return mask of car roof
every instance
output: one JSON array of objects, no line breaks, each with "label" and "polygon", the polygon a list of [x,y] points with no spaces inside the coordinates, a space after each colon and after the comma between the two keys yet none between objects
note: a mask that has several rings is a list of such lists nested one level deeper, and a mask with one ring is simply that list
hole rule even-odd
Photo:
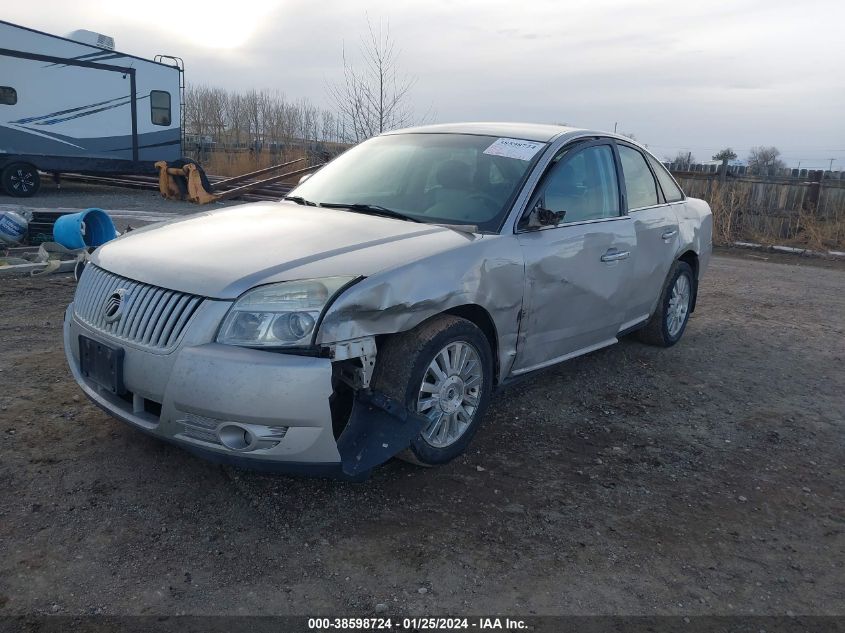
[{"label": "car roof", "polygon": [[428,125],[408,128],[386,132],[386,135],[410,133],[470,134],[499,137],[514,138],[531,141],[548,142],[564,134],[585,131],[578,128],[547,124],[507,122],[466,122],[464,123],[455,123]]}]

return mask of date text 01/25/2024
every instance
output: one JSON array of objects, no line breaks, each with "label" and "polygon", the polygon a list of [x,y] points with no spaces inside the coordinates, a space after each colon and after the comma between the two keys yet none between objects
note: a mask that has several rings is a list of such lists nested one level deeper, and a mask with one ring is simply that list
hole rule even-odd
[{"label": "date text 01/25/2024", "polygon": [[308,618],[308,629],[314,631],[344,630],[351,631],[376,630],[440,631],[453,630],[520,630],[526,628],[526,624],[523,620],[497,617],[471,619],[467,618],[419,617],[397,619],[396,618]]}]

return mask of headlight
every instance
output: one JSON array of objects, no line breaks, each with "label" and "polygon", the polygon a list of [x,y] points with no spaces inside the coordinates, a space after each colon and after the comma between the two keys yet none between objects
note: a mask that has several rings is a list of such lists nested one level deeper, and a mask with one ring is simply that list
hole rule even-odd
[{"label": "headlight", "polygon": [[286,282],[267,285],[248,291],[238,299],[228,312],[219,330],[217,342],[225,344],[258,347],[300,347],[309,345],[320,314],[327,303],[338,290],[351,281],[354,277],[331,277],[322,279]]}]

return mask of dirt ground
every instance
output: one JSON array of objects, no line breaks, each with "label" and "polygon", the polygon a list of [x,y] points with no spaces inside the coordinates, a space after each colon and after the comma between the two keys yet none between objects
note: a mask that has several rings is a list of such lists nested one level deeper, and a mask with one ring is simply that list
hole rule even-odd
[{"label": "dirt ground", "polygon": [[243,203],[239,201],[224,201],[205,206],[199,206],[189,202],[163,199],[157,190],[130,189],[78,182],[66,181],[57,186],[50,178],[44,177],[39,192],[32,198],[14,198],[0,193],[0,204],[20,204],[26,206],[56,208],[87,208],[94,204],[104,209],[137,210],[183,214],[211,208],[218,208]]},{"label": "dirt ground", "polygon": [[665,351],[630,340],[559,366],[499,393],[467,456],[439,469],[420,469],[402,462],[389,462],[365,484],[261,475],[212,465],[116,422],[86,401],[66,370],[60,337],[62,315],[75,287],[69,276],[3,281],[0,294],[0,614],[373,614],[378,604],[392,614],[845,614],[845,266],[762,254],[742,258],[715,256],[683,342]]},{"label": "dirt ground", "polygon": [[242,201],[232,200],[213,203],[201,206],[185,201],[165,200],[157,191],[129,189],[101,185],[67,181],[57,186],[50,177],[43,177],[41,187],[37,195],[31,198],[14,198],[0,192],[0,209],[9,208],[14,210],[25,209],[84,209],[94,206],[109,211],[119,231],[125,231],[128,225],[136,228],[152,222],[168,219],[177,215],[184,215],[242,204]]}]

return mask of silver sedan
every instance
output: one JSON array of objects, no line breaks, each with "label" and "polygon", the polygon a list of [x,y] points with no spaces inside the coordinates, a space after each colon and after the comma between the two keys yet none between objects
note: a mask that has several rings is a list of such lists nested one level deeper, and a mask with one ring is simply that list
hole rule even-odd
[{"label": "silver sedan", "polygon": [[81,276],[75,298],[65,314],[65,348],[72,373],[85,393],[106,411],[141,430],[210,458],[249,467],[360,478],[394,455],[427,466],[446,463],[464,451],[481,423],[494,390],[512,379],[617,342],[619,337],[635,330],[646,343],[673,346],[683,336],[711,250],[712,217],[706,202],[686,197],[664,166],[642,146],[613,134],[546,125],[475,123],[421,127],[384,134],[354,147],[299,184],[285,200],[204,212],[129,233],[98,249]]}]

